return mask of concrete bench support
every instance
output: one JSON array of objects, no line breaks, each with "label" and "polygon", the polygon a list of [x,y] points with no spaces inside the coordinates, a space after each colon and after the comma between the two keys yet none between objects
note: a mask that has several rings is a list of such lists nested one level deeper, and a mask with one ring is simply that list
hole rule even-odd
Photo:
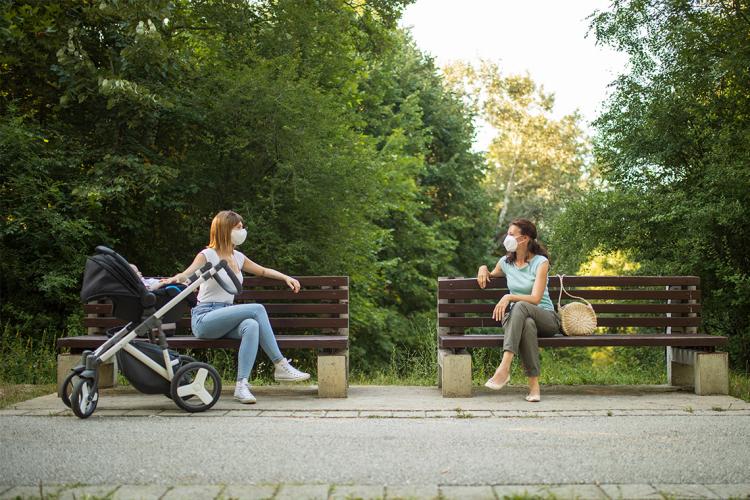
[{"label": "concrete bench support", "polygon": [[670,385],[692,387],[697,395],[722,394],[728,394],[729,390],[728,363],[728,352],[707,352],[690,349],[678,348],[671,348]]},{"label": "concrete bench support", "polygon": [[[58,396],[61,394],[62,384],[72,368],[79,364],[81,360],[81,354],[58,354],[57,359],[57,380]],[[116,358],[112,356],[111,360],[99,367],[99,388],[105,388],[115,387],[117,380],[117,373]]]},{"label": "concrete bench support", "polygon": [[348,391],[349,354],[348,351],[338,351],[334,353],[319,352],[317,360],[318,374],[318,396],[322,398],[346,398]]},{"label": "concrete bench support", "polygon": [[469,353],[465,351],[457,353],[447,349],[440,349],[438,352],[438,370],[440,379],[439,386],[441,388],[443,397],[471,397],[472,393],[472,378],[471,374],[472,366],[471,357]]}]

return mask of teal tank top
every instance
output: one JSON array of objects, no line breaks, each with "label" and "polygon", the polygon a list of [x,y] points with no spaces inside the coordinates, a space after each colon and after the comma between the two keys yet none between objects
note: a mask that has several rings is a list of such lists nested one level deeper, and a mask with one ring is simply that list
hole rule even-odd
[{"label": "teal tank top", "polygon": [[[500,266],[507,278],[507,283],[511,294],[518,295],[531,295],[539,266],[549,260],[541,255],[535,255],[526,266],[520,269],[514,264],[508,264],[504,255],[499,261]],[[550,298],[548,290],[548,277],[545,278],[545,287],[541,301],[539,307],[549,310],[554,311],[554,306]]]}]

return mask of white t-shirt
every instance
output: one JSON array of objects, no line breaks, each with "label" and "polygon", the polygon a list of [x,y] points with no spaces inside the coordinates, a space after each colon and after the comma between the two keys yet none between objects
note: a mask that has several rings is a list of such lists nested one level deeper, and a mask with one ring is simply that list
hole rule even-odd
[{"label": "white t-shirt", "polygon": [[[233,295],[225,291],[218,283],[215,279],[211,279],[200,286],[197,300],[199,303],[206,302],[218,302],[233,303],[234,299]],[[241,272],[246,256],[237,250],[233,250],[233,256],[240,272],[235,274],[241,284],[243,280],[243,277]],[[207,248],[199,252],[206,257],[207,261],[214,265],[218,264],[221,259],[216,251],[211,248]],[[218,275],[228,282],[231,279],[221,271]]]}]

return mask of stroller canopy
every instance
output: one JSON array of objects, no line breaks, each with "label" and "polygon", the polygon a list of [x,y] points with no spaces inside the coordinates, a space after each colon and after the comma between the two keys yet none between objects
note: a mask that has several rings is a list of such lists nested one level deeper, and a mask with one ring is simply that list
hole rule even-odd
[{"label": "stroller canopy", "polygon": [[96,254],[88,258],[85,267],[83,279],[83,284],[80,296],[83,303],[101,299],[110,299],[113,304],[113,316],[128,321],[139,321],[144,307],[154,306],[155,300],[154,294],[148,291],[138,276],[123,257],[114,251],[104,246],[97,246]]}]

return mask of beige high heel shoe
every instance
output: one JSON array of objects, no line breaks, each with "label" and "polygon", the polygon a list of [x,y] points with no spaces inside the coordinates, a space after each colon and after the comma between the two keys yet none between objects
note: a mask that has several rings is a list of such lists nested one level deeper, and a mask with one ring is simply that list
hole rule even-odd
[{"label": "beige high heel shoe", "polygon": [[506,385],[509,383],[511,377],[509,373],[506,379],[506,380],[499,384],[498,384],[494,382],[490,378],[484,385],[484,386],[490,389],[497,391],[501,389]]}]

